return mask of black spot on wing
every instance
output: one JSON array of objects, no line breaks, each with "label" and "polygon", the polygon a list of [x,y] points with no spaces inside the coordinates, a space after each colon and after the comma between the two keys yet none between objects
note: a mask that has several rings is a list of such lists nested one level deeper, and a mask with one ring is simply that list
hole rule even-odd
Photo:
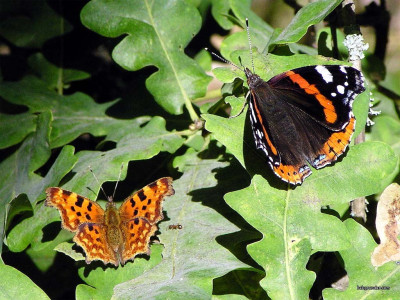
[{"label": "black spot on wing", "polygon": [[90,201],[89,204],[87,207],[88,211],[91,211],[92,209],[92,204]]},{"label": "black spot on wing", "polygon": [[64,195],[68,197],[72,194],[72,192],[64,190],[62,191],[63,195]]},{"label": "black spot on wing", "polygon": [[77,197],[77,201],[75,203],[76,206],[81,207],[82,207],[83,202],[84,200],[84,198],[78,195]]},{"label": "black spot on wing", "polygon": [[132,199],[130,199],[131,206],[132,208],[135,207],[136,204],[134,200]]},{"label": "black spot on wing", "polygon": [[147,199],[146,195],[145,195],[143,190],[140,190],[137,194],[140,200],[143,201]]},{"label": "black spot on wing", "polygon": [[155,182],[153,182],[147,186],[150,187],[152,190],[152,188],[157,187],[157,181]]}]

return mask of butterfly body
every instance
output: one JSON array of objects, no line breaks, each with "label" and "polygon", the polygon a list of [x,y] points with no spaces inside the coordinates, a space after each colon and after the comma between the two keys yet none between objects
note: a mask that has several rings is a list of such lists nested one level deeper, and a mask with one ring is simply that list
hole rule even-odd
[{"label": "butterfly body", "polygon": [[107,207],[105,213],[105,228],[107,244],[108,244],[114,253],[116,258],[118,259],[119,263],[122,263],[122,254],[124,249],[123,242],[126,238],[124,235],[122,226],[126,226],[121,221],[121,219],[114,203],[115,202],[108,202]]},{"label": "butterfly body", "polygon": [[110,198],[105,211],[97,203],[75,193],[56,187],[46,189],[47,197],[44,205],[56,207],[60,212],[63,228],[76,233],[72,240],[86,252],[86,262],[89,263],[94,260],[102,260],[105,264],[111,263],[116,266],[124,264],[139,254],[149,254],[149,240],[155,233],[157,229],[156,223],[163,219],[162,204],[165,196],[173,195],[172,178],[164,177],[148,185],[125,199],[118,210],[115,204]]},{"label": "butterfly body", "polygon": [[283,180],[292,184],[301,184],[311,173],[310,165],[318,169],[335,162],[340,155],[344,153],[351,139],[355,126],[355,118],[352,111],[352,104],[356,96],[364,91],[364,80],[361,72],[351,67],[334,65],[309,66],[291,70],[278,75],[266,82],[247,68],[244,69],[251,96],[249,106],[252,129],[257,148],[264,152],[274,173]]}]

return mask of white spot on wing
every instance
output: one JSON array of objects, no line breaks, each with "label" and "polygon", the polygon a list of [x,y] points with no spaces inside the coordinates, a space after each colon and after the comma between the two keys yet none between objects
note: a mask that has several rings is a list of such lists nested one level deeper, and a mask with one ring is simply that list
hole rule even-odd
[{"label": "white spot on wing", "polygon": [[347,74],[346,68],[344,66],[340,66],[340,68],[339,68],[342,73]]},{"label": "white spot on wing", "polygon": [[332,98],[333,97],[336,97],[338,95],[335,93],[331,93]]},{"label": "white spot on wing", "polygon": [[344,86],[340,85],[337,86],[337,90],[340,94],[344,94],[345,90]]},{"label": "white spot on wing", "polygon": [[321,74],[325,82],[328,83],[333,82],[333,76],[331,72],[324,66],[320,65],[319,65],[315,67],[315,68],[319,74]]}]

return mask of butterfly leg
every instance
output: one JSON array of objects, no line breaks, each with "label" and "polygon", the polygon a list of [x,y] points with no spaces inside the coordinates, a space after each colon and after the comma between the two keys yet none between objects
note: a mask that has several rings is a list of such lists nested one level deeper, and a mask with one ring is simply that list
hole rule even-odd
[{"label": "butterfly leg", "polygon": [[250,92],[248,92],[245,98],[246,99],[240,111],[238,111],[240,112],[234,115],[229,117],[229,119],[232,119],[237,117],[242,114],[242,113],[244,110],[244,109],[248,102],[249,96]]}]

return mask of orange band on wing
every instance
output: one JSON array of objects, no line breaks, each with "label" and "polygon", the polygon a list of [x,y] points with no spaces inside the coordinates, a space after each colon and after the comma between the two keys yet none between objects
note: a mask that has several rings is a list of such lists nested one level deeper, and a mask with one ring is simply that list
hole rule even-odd
[{"label": "orange band on wing", "polygon": [[307,166],[299,167],[301,166],[297,166],[285,165],[281,164],[278,166],[273,166],[273,171],[274,169],[275,174],[283,180],[292,184],[301,184],[307,176],[308,177],[312,173],[309,167]]},{"label": "orange band on wing", "polygon": [[324,96],[320,92],[315,86],[316,85],[311,85],[301,76],[292,71],[285,72],[293,82],[296,83],[308,94],[314,95],[317,100],[324,108],[324,112],[326,121],[330,123],[335,123],[338,117],[336,113],[336,111],[331,101]]},{"label": "orange band on wing", "polygon": [[[264,123],[263,125],[263,120],[260,112],[257,105],[256,101],[254,101],[254,107],[256,111],[257,117],[260,123],[264,133],[267,143],[271,150],[274,155],[277,156],[278,154],[278,153],[275,147],[272,143],[267,132]],[[256,99],[254,94],[255,93],[251,92],[254,99]]]},{"label": "orange band on wing", "polygon": [[354,132],[355,124],[355,119],[353,115],[350,120],[348,125],[342,131],[338,132],[332,134],[328,140],[323,146],[320,153],[326,156],[316,164],[317,168],[321,168],[326,165],[336,161],[339,156],[344,153],[346,149],[350,142],[352,136]]}]

